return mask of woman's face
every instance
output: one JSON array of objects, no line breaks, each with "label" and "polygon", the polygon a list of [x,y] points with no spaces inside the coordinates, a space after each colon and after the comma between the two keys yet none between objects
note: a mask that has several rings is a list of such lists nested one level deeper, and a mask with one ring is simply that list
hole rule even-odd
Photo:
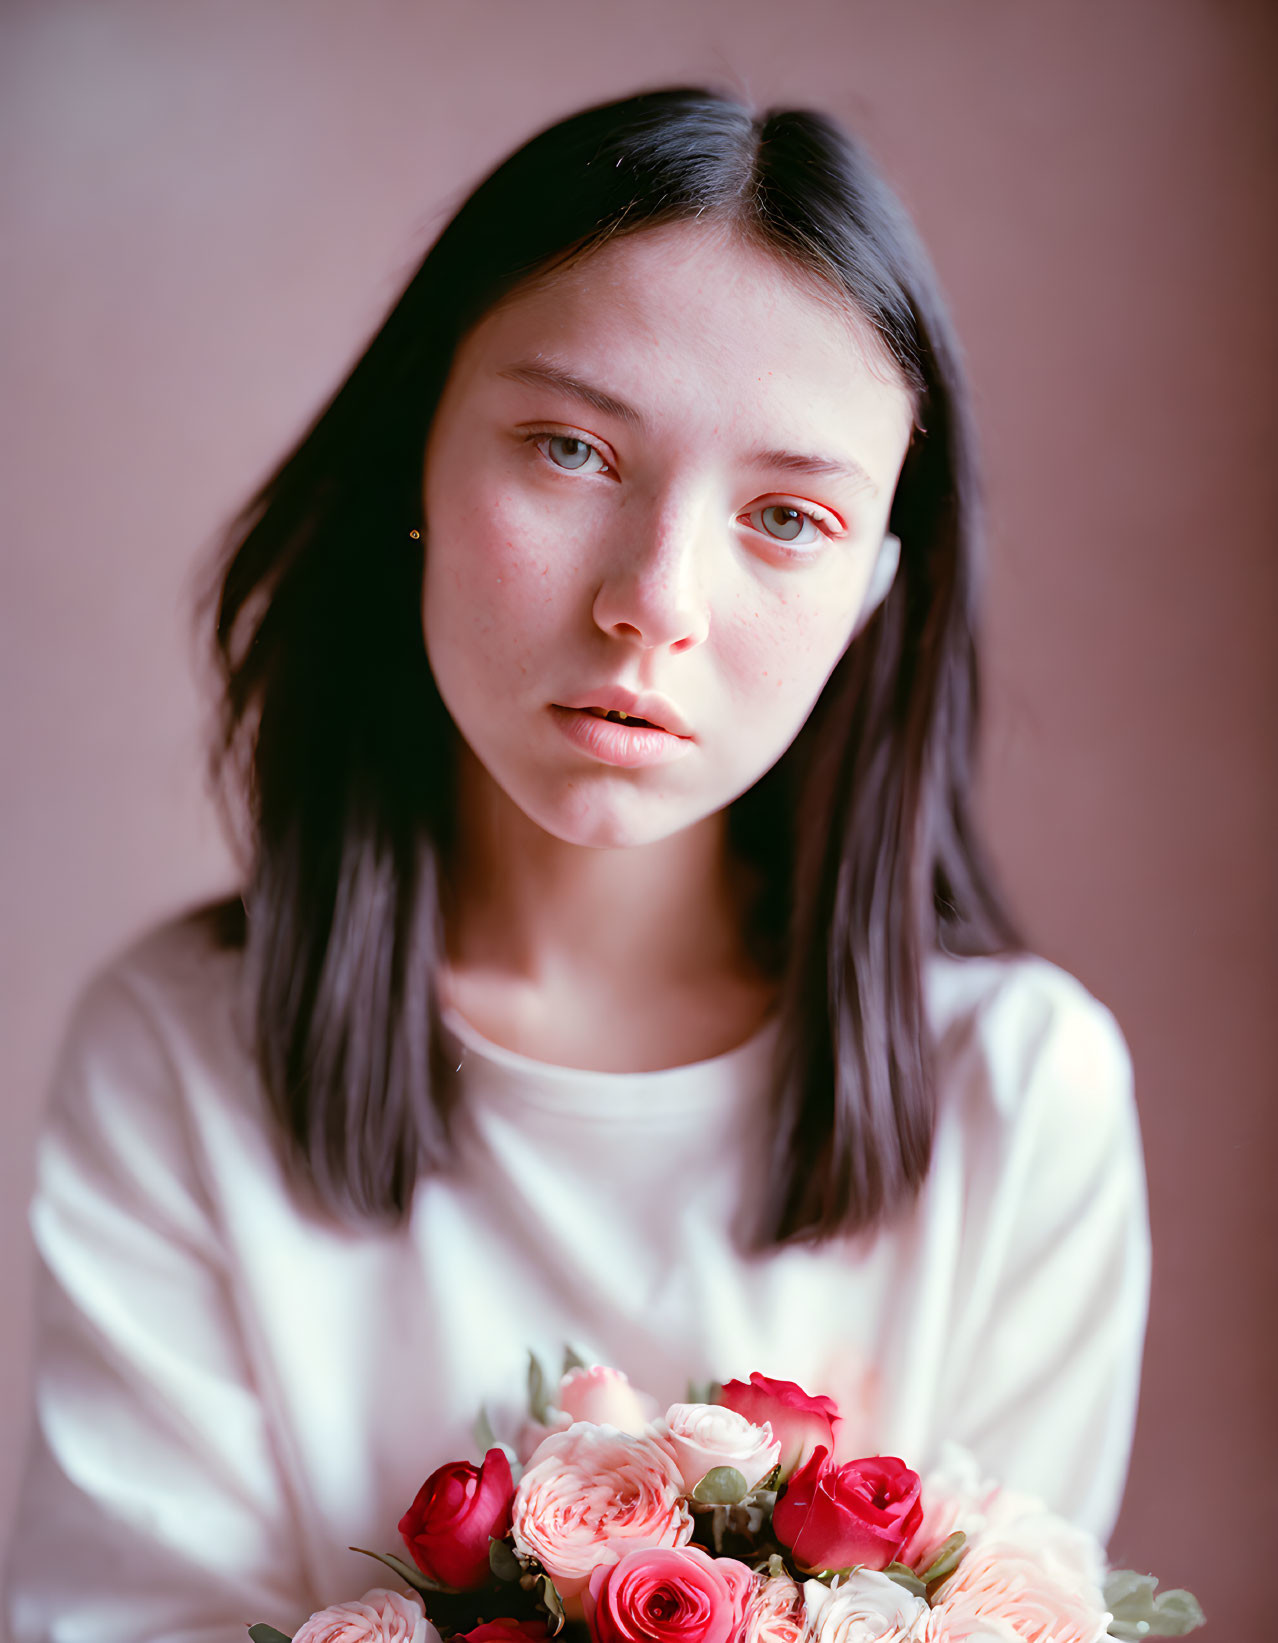
[{"label": "woman's face", "polygon": [[[460,344],[432,426],[426,454],[424,628],[428,656],[444,703],[481,766],[527,817],[560,840],[595,847],[637,845],[668,836],[727,806],[775,763],[796,736],[854,631],[883,536],[912,424],[912,403],[865,327],[841,316],[801,278],[767,253],[703,226],[681,223],[620,239],[488,315]],[[589,708],[629,711],[665,729],[606,722]]]}]

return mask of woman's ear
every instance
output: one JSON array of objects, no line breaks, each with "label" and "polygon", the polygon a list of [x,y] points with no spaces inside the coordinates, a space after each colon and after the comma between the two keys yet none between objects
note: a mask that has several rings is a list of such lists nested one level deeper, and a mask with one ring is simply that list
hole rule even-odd
[{"label": "woman's ear", "polygon": [[857,620],[853,636],[858,635],[890,590],[899,565],[901,544],[898,537],[888,532],[883,538]]}]

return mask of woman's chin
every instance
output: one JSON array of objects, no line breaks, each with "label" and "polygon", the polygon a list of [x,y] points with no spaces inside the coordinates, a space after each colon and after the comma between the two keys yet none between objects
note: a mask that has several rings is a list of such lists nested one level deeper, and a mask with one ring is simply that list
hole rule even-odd
[{"label": "woman's chin", "polygon": [[589,849],[608,850],[631,849],[656,844],[684,831],[714,811],[688,804],[687,798],[677,801],[654,794],[631,791],[585,791],[575,783],[573,789],[535,804],[521,804],[524,814],[545,832],[564,843]]}]

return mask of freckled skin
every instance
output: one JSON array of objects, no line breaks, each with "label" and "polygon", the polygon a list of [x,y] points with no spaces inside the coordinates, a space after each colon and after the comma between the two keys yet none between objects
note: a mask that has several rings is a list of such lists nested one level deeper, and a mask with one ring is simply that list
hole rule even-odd
[{"label": "freckled skin", "polygon": [[[485,318],[459,347],[426,448],[424,635],[443,701],[487,774],[540,828],[572,844],[611,846],[646,843],[676,833],[729,804],[776,761],[794,739],[853,632],[884,531],[911,428],[911,400],[862,326],[842,322],[800,276],[767,254],[698,224],[679,224],[622,239]],[[695,736],[690,753],[669,764],[624,770],[592,761],[558,731],[550,706],[609,683],[659,691],[677,704]],[[558,388],[503,379],[506,365],[548,358],[643,413],[643,430]],[[843,479],[747,466],[748,453],[777,448],[857,460],[871,477],[873,491]],[[805,526],[801,560],[764,529],[760,508],[807,506],[831,516],[839,538]],[[595,448],[585,471],[557,465],[546,447],[558,430]]]}]

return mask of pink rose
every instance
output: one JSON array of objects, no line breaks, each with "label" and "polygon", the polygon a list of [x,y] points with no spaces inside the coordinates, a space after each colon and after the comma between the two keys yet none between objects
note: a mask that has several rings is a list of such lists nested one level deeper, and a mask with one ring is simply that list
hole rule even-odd
[{"label": "pink rose", "polygon": [[531,1456],[545,1439],[553,1433],[567,1430],[572,1423],[572,1418],[560,1411],[552,1410],[548,1422],[542,1423],[529,1418],[523,1421],[518,1431],[514,1445],[520,1463],[526,1465]]},{"label": "pink rose", "polygon": [[1012,1629],[1006,1620],[996,1616],[948,1615],[941,1609],[931,1611],[923,1643],[1023,1643],[1020,1634]]},{"label": "pink rose", "polygon": [[399,1530],[418,1568],[430,1578],[461,1591],[482,1585],[489,1575],[489,1536],[502,1539],[509,1533],[514,1488],[510,1464],[502,1450],[495,1447],[487,1452],[481,1468],[465,1462],[448,1463],[431,1474],[398,1524]]},{"label": "pink rose", "polygon": [[897,1558],[922,1521],[920,1478],[895,1457],[873,1456],[832,1467],[824,1449],[818,1449],[808,1463],[788,1481],[778,1496],[773,1515],[773,1530],[779,1542],[790,1549],[797,1565],[807,1571],[850,1569],[858,1565],[878,1571]]},{"label": "pink rose", "polygon": [[555,1401],[558,1408],[573,1421],[586,1421],[608,1426],[639,1436],[657,1412],[655,1400],[640,1394],[630,1384],[624,1373],[606,1366],[572,1368],[562,1377]]},{"label": "pink rose", "polygon": [[294,1636],[293,1643],[441,1643],[439,1632],[426,1618],[420,1601],[383,1588],[375,1588],[365,1593],[361,1599],[328,1607],[312,1615]]},{"label": "pink rose", "polygon": [[541,1620],[519,1621],[512,1618],[501,1618],[484,1623],[464,1634],[454,1633],[451,1643],[513,1643],[519,1639],[525,1639],[532,1643],[542,1643],[551,1636]]},{"label": "pink rose", "polygon": [[1049,1567],[1019,1546],[990,1542],[966,1554],[937,1595],[932,1611],[927,1643],[977,1643],[978,1639],[1001,1636],[1000,1625],[1021,1643],[1104,1643],[1110,1618],[1099,1589],[1082,1574],[1069,1579],[1067,1565],[1056,1560]]},{"label": "pink rose", "polygon": [[738,1412],[754,1425],[767,1424],[780,1444],[781,1475],[783,1479],[805,1464],[819,1446],[832,1454],[840,1418],[838,1407],[832,1399],[822,1396],[810,1396],[793,1382],[771,1379],[755,1372],[747,1383],[732,1380],[720,1389],[719,1404]]},{"label": "pink rose", "polygon": [[714,1404],[673,1404],[653,1427],[653,1435],[671,1451],[679,1468],[685,1489],[690,1493],[710,1469],[732,1466],[744,1475],[746,1490],[751,1490],[777,1466],[781,1447],[768,1425],[757,1426],[734,1410]]},{"label": "pink rose", "polygon": [[611,1564],[636,1547],[676,1547],[688,1541],[694,1524],[682,1497],[682,1481],[671,1455],[651,1437],[626,1435],[611,1428],[582,1422],[546,1438],[534,1453],[515,1491],[512,1525],[516,1550],[537,1558],[556,1586],[569,1618],[581,1619],[581,1595],[594,1568]]},{"label": "pink rose", "polygon": [[636,1391],[623,1373],[608,1366],[593,1366],[570,1369],[562,1378],[544,1423],[529,1419],[524,1422],[517,1435],[516,1450],[521,1462],[525,1464],[542,1441],[554,1432],[565,1430],[576,1421],[585,1421],[640,1435],[658,1412],[656,1401],[646,1394]]},{"label": "pink rose", "polygon": [[940,1464],[927,1473],[922,1482],[921,1501],[923,1512],[917,1528],[901,1554],[901,1561],[918,1572],[925,1570],[935,1559],[945,1541],[957,1531],[963,1531],[969,1542],[985,1527],[987,1507],[999,1493],[999,1484],[984,1477],[973,1454],[957,1445],[947,1442],[943,1447]]},{"label": "pink rose", "polygon": [[788,1574],[782,1573],[763,1580],[752,1595],[746,1613],[740,1643],[803,1643],[810,1635],[805,1623],[805,1609],[802,1590]]},{"label": "pink rose", "polygon": [[1095,1537],[1050,1511],[1040,1498],[1007,1488],[984,1476],[974,1456],[956,1443],[944,1443],[939,1464],[923,1478],[922,1490],[923,1519],[901,1555],[901,1562],[922,1573],[935,1558],[945,1540],[957,1530],[966,1534],[968,1552],[992,1542],[1015,1545],[1067,1585],[1081,1582],[1099,1590],[1105,1575],[1104,1552]]},{"label": "pink rose", "polygon": [[804,1586],[805,1607],[812,1643],[928,1643],[929,1608],[926,1602],[914,1596],[881,1572],[860,1569],[833,1587],[810,1579]]},{"label": "pink rose", "polygon": [[595,1643],[736,1643],[755,1578],[746,1566],[733,1558],[713,1558],[697,1546],[636,1549],[609,1566],[597,1567],[591,1576],[585,1605]]}]

